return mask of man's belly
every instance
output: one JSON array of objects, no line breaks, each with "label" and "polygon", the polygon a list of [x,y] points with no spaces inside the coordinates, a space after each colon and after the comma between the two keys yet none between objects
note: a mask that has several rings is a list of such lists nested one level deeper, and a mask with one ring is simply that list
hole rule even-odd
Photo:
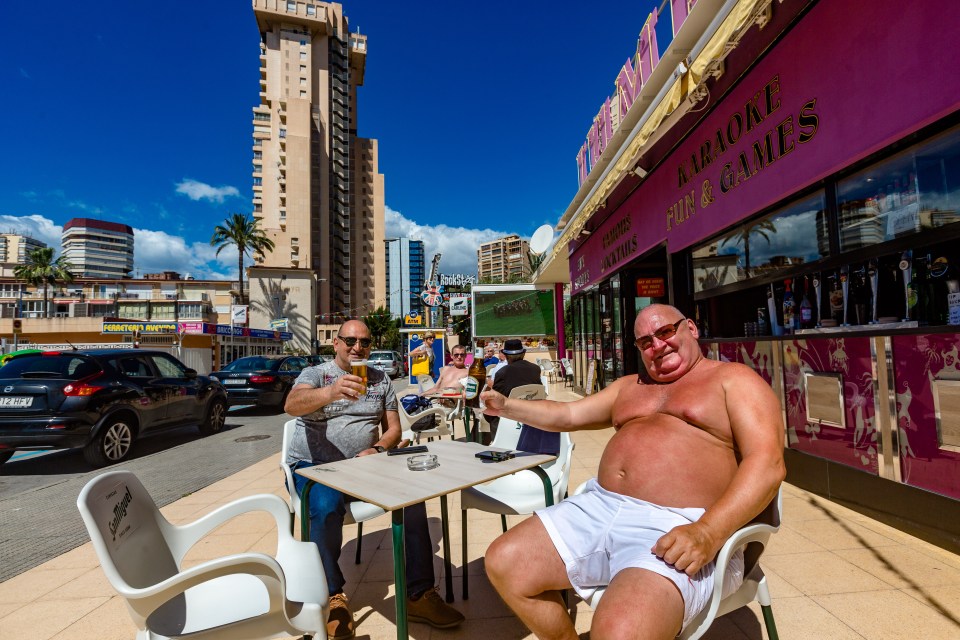
[{"label": "man's belly", "polygon": [[724,492],[736,472],[737,464],[732,449],[714,436],[675,417],[660,414],[656,416],[631,421],[622,427],[608,443],[599,466],[598,480],[605,489],[665,506],[709,508]]}]

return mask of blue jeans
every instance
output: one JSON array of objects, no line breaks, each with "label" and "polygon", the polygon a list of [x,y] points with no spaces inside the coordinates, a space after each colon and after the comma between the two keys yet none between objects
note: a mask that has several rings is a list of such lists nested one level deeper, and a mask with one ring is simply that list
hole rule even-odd
[{"label": "blue jeans", "polygon": [[[347,503],[353,499],[332,488],[318,483],[312,487],[309,498],[310,537],[319,550],[327,582],[329,593],[334,594],[343,591],[345,580],[338,563],[343,539],[343,523]],[[428,528],[425,504],[421,503],[404,508],[404,526],[407,596],[418,596],[436,585],[435,579],[432,544]],[[293,476],[297,492],[301,495],[307,480],[295,472]],[[301,461],[291,467],[293,471],[317,465],[311,462]]]}]

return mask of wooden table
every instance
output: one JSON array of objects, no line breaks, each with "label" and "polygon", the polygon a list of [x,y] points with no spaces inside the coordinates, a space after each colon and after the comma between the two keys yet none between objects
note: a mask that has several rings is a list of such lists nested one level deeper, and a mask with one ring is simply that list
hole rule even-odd
[{"label": "wooden table", "polygon": [[441,497],[446,596],[447,602],[452,602],[452,581],[447,516],[447,494],[530,468],[543,482],[547,506],[553,504],[552,487],[548,475],[539,465],[555,460],[556,456],[518,452],[515,458],[502,462],[485,462],[475,457],[476,452],[495,449],[468,442],[437,441],[427,444],[428,453],[437,455],[440,466],[429,471],[412,471],[407,468],[407,455],[389,456],[385,454],[370,455],[301,469],[295,472],[308,479],[301,496],[301,539],[309,540],[309,493],[313,484],[320,483],[363,501],[369,502],[391,512],[395,576],[397,635],[399,640],[408,638],[406,606],[405,560],[403,534],[403,508],[437,497]]}]

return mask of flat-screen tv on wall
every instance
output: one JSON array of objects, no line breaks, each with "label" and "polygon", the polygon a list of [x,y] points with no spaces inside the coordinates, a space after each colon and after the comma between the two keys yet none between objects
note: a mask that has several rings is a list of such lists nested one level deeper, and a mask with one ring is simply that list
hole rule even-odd
[{"label": "flat-screen tv on wall", "polygon": [[555,335],[556,331],[553,290],[549,288],[538,288],[534,285],[526,284],[515,285],[476,285],[472,287],[473,337],[548,336]]}]

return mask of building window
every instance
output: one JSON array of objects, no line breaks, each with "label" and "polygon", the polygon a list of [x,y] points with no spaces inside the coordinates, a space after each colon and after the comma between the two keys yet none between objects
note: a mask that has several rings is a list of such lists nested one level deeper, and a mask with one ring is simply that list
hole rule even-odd
[{"label": "building window", "polygon": [[305,86],[306,84],[306,78],[302,77],[300,79],[300,86]]},{"label": "building window", "polygon": [[300,60],[305,60],[307,59],[307,55],[306,51],[301,51],[300,54]]},{"label": "building window", "polygon": [[300,39],[300,45],[301,47],[305,47],[307,45],[307,41],[302,39],[301,41]]},{"label": "building window", "polygon": [[279,128],[279,137],[281,138],[285,138],[286,136],[286,130],[285,128],[281,128],[280,130]]},{"label": "building window", "polygon": [[304,74],[306,73],[306,69],[307,69],[306,65],[300,65],[300,72]]},{"label": "building window", "polygon": [[301,98],[305,98],[307,97],[307,93],[305,90],[301,90],[300,92],[300,96]]},{"label": "building window", "polygon": [[253,164],[253,172],[256,173],[261,173],[262,171],[262,165],[258,164]]},{"label": "building window", "polygon": [[[262,151],[254,151],[254,159],[257,160],[262,159]],[[260,145],[256,145],[254,146],[258,146]]]},{"label": "building window", "polygon": [[307,5],[306,10],[308,16],[311,16],[315,15],[316,11],[316,7],[313,5]]},{"label": "building window", "polygon": [[286,4],[287,10],[287,11],[291,11],[295,12],[296,10],[297,4],[296,2],[292,0],[288,0]]},{"label": "building window", "polygon": [[258,177],[254,178],[253,179],[253,185],[256,186],[261,186],[262,184],[262,178]]}]

